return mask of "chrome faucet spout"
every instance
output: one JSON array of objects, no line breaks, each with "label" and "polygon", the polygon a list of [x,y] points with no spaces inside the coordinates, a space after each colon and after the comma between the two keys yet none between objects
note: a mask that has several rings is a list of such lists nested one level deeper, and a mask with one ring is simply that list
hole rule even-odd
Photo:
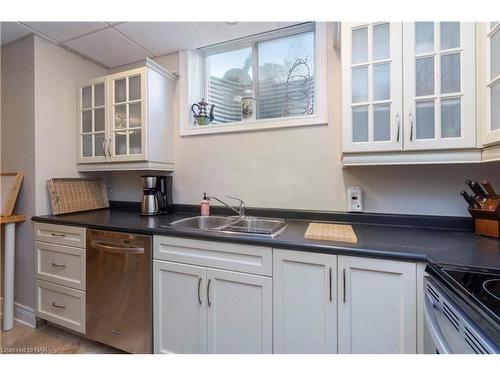
[{"label": "chrome faucet spout", "polygon": [[235,212],[241,217],[245,217],[245,206],[244,201],[240,199],[235,197],[227,196],[227,198],[238,200],[240,204],[238,209],[230,205],[218,198],[214,196],[207,196],[208,199],[211,200],[213,199],[219,202],[229,208]]}]

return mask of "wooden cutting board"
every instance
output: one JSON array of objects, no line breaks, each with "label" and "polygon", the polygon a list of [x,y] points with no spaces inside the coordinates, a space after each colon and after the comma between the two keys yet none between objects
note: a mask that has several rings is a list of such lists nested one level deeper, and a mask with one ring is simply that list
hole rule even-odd
[{"label": "wooden cutting board", "polygon": [[358,241],[357,237],[351,225],[336,224],[318,223],[310,223],[305,233],[304,238],[307,239],[319,240],[357,243]]},{"label": "wooden cutting board", "polygon": [[106,187],[102,179],[92,178],[55,178],[48,180],[47,185],[52,208],[53,215],[104,208],[108,208],[109,204]]}]

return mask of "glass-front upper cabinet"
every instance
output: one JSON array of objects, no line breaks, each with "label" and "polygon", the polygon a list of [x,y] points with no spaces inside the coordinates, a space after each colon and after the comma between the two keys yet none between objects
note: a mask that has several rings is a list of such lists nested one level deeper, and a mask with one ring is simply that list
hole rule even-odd
[{"label": "glass-front upper cabinet", "polygon": [[471,22],[408,22],[403,25],[403,63],[404,130],[405,136],[404,149],[411,150],[465,148],[476,148],[475,85],[475,24]]},{"label": "glass-front upper cabinet", "polygon": [[78,156],[79,162],[101,162],[106,161],[108,154],[108,141],[106,135],[106,76],[86,83],[79,87],[79,122],[78,145]]},{"label": "glass-front upper cabinet", "polygon": [[145,69],[140,68],[122,73],[114,74],[109,77],[110,86],[111,110],[111,127],[111,148],[114,160],[139,160],[143,158],[145,145],[145,118],[144,114],[145,110]]},{"label": "glass-front upper cabinet", "polygon": [[346,23],[342,22],[342,108],[343,151],[348,152],[381,151],[402,150],[403,131],[402,124],[402,24],[389,22],[367,23]]},{"label": "glass-front upper cabinet", "polygon": [[488,145],[500,142],[500,22],[489,22],[485,24],[486,29],[485,33],[486,41],[486,56],[485,60],[486,68],[485,84],[486,94],[486,111],[485,130],[483,133],[483,145]]}]

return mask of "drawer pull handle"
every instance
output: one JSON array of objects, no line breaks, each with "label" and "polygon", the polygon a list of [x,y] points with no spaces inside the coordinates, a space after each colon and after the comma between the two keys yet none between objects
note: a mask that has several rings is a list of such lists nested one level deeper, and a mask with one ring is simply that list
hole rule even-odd
[{"label": "drawer pull handle", "polygon": [[67,266],[64,264],[51,263],[52,266],[58,268],[64,268]]},{"label": "drawer pull handle", "polygon": [[57,303],[53,302],[52,301],[52,306],[54,306],[54,307],[63,309],[67,307],[64,305],[58,305]]},{"label": "drawer pull handle", "polygon": [[51,233],[51,236],[56,237],[60,237],[62,238],[67,236],[65,234]]}]

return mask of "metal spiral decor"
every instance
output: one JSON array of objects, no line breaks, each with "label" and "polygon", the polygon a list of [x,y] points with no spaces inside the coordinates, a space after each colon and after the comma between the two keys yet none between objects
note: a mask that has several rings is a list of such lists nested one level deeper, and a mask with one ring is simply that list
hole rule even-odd
[{"label": "metal spiral decor", "polygon": [[313,107],[311,95],[311,87],[312,79],[309,66],[306,60],[302,59],[297,59],[288,72],[287,79],[285,85],[285,96],[286,100],[285,107],[283,114],[284,117],[302,115],[309,115],[313,113]]}]

